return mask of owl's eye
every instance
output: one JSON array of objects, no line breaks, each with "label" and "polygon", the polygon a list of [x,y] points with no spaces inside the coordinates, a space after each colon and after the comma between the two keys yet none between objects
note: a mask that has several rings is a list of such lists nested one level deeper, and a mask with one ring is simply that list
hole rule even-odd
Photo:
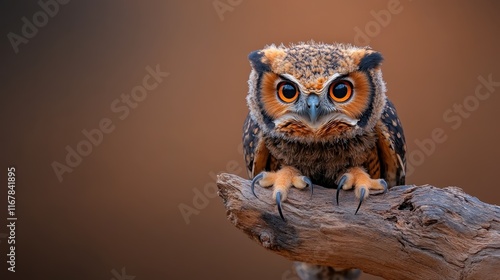
[{"label": "owl's eye", "polygon": [[347,101],[352,95],[352,90],[353,88],[352,84],[348,81],[343,80],[345,81],[340,81],[335,83],[330,86],[329,90],[329,94],[332,100],[336,102],[341,103]]},{"label": "owl's eye", "polygon": [[295,85],[289,82],[282,82],[278,84],[278,97],[284,102],[289,103],[293,102],[297,99],[299,95],[299,91],[297,89]]}]

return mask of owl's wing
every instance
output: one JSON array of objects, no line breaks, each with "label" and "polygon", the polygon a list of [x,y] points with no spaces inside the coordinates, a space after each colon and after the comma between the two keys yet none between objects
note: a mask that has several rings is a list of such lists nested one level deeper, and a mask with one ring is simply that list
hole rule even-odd
[{"label": "owl's wing", "polygon": [[276,161],[270,154],[265,144],[265,141],[260,128],[257,123],[253,120],[249,114],[246,119],[243,129],[243,151],[248,173],[250,178],[254,177],[260,173],[265,170],[271,171],[275,169]]},{"label": "owl's wing", "polygon": [[389,186],[401,185],[405,185],[406,158],[405,156],[406,150],[406,144],[402,126],[394,106],[388,99],[380,121],[377,125],[378,140],[377,144],[381,167],[381,177],[385,179]]}]

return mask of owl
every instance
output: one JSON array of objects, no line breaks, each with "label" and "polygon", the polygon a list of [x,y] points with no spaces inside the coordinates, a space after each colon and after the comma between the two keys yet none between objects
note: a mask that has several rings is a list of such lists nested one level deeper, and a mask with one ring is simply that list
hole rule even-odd
[{"label": "owl", "polygon": [[340,190],[353,190],[359,201],[355,214],[371,192],[376,193],[385,192],[388,188],[405,183],[406,147],[403,129],[395,108],[386,95],[386,88],[381,71],[382,55],[368,47],[360,47],[344,44],[328,44],[310,42],[292,45],[288,47],[271,45],[249,54],[249,58],[252,69],[248,80],[249,90],[246,100],[250,111],[244,125],[243,139],[244,155],[248,173],[252,181],[252,191],[255,195],[255,186],[268,187],[273,186],[273,198],[276,202],[279,214],[285,220],[281,206],[292,186],[301,190],[308,186],[312,189],[313,184],[336,189],[336,202]]}]

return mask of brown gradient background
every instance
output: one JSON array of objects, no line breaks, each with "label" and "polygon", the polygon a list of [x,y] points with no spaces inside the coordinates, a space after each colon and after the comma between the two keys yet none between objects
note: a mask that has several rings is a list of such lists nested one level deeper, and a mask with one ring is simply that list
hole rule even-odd
[{"label": "brown gradient background", "polygon": [[[23,15],[29,18],[40,9],[35,0],[22,4],[5,1],[1,3],[1,122],[1,180],[5,185],[7,166],[14,165],[17,170],[17,279],[35,276],[40,279],[112,279],[111,270],[124,268],[138,279],[292,279],[291,262],[262,248],[228,223],[220,198],[210,198],[207,206],[186,225],[179,211],[179,204],[193,205],[194,189],[202,190],[213,180],[208,173],[225,171],[227,163],[236,160],[241,168],[244,162],[238,150],[242,124],[247,112],[245,100],[249,70],[248,53],[271,43],[287,43],[310,40],[354,43],[355,27],[363,28],[373,17],[369,12],[386,9],[388,1],[259,1],[244,1],[220,20],[211,1],[73,1],[61,7],[58,14],[15,54],[6,36],[8,32],[20,33]],[[407,179],[410,184],[431,184],[441,187],[454,185],[488,203],[500,204],[497,176],[500,138],[498,131],[499,88],[455,131],[442,118],[444,112],[474,92],[478,76],[492,74],[493,80],[500,81],[499,3],[492,1],[401,1],[402,11],[370,41],[370,45],[385,55],[383,69],[389,96],[396,105],[406,133],[409,151],[416,150],[415,139],[428,138],[434,128],[442,127],[449,138]],[[59,183],[51,166],[52,161],[65,162],[65,145],[74,146],[84,138],[80,130],[97,128],[99,120],[105,117],[111,118],[116,127],[91,154]],[[171,75],[122,121],[110,109],[110,102],[142,83],[146,65],[157,65]],[[7,243],[0,238],[0,263],[2,279],[15,279],[6,270]],[[0,233],[6,233],[6,185],[0,193]],[[362,279],[376,279],[365,274]]]}]

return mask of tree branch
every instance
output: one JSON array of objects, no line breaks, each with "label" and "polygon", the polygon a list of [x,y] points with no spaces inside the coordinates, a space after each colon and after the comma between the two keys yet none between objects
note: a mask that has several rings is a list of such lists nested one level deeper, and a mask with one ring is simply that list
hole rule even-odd
[{"label": "tree branch", "polygon": [[370,196],[363,204],[357,215],[353,215],[358,202],[352,191],[341,191],[339,200],[340,206],[334,205],[335,190],[316,186],[311,200],[309,190],[292,189],[283,205],[286,223],[279,217],[276,206],[271,197],[271,190],[257,187],[256,192],[260,199],[254,197],[250,189],[250,181],[231,174],[220,174],[218,178],[219,193],[227,210],[228,219],[237,227],[262,246],[291,260],[335,267],[358,268],[367,273],[390,279],[491,279],[499,277],[500,259],[500,207],[484,203],[455,187],[449,187],[442,189],[431,186],[398,186],[390,189],[388,193]]}]

